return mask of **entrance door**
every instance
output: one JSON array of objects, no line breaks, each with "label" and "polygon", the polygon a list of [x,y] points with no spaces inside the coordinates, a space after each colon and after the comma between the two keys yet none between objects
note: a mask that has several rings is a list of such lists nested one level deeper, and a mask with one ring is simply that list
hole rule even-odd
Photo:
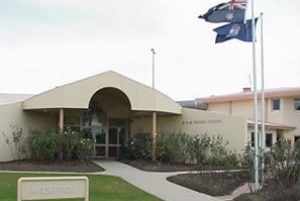
[{"label": "entrance door", "polygon": [[121,150],[121,146],[124,145],[128,137],[128,120],[126,119],[110,119],[109,122],[108,142],[108,149],[107,147],[108,153],[108,157],[119,157],[120,155]]},{"label": "entrance door", "polygon": [[94,141],[94,157],[109,158],[116,158],[120,156],[121,150],[121,146],[127,141],[128,137],[128,128],[127,124],[128,120],[126,119],[109,119],[107,126],[103,127],[104,126],[92,126],[92,134]]},{"label": "entrance door", "polygon": [[109,128],[108,145],[108,157],[118,157],[120,156],[121,146],[124,145],[125,141],[126,134],[126,130],[125,128],[115,127],[111,127]]},{"label": "entrance door", "polygon": [[94,156],[97,157],[107,157],[107,152],[108,126],[108,119],[106,113],[102,110],[92,105],[83,115],[81,118],[81,128],[80,128],[82,132],[86,133],[87,137],[88,137],[94,141]]},{"label": "entrance door", "polygon": [[104,111],[96,107],[92,107],[88,110],[87,110],[81,118],[81,131],[87,134],[89,138],[93,139],[94,143],[94,157],[100,157],[105,158],[110,157],[115,158],[120,156],[120,150],[122,145],[127,141],[128,137],[128,119],[112,118],[109,119]]}]

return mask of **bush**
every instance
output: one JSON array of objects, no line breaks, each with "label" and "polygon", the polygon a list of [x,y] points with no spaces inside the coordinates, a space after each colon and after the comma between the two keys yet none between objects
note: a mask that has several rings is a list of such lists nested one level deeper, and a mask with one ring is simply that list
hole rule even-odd
[{"label": "bush", "polygon": [[13,160],[18,160],[20,159],[22,155],[26,154],[26,150],[24,146],[23,145],[23,140],[24,136],[23,129],[21,128],[16,124],[14,125],[10,125],[10,132],[11,133],[7,134],[4,132],[1,133],[2,137],[3,137],[5,142],[9,148],[12,156]]},{"label": "bush", "polygon": [[31,135],[28,139],[29,149],[31,156],[32,159],[36,161],[43,162],[48,161],[50,162],[56,160],[58,154],[60,149],[60,145],[58,135],[55,131],[49,129],[47,130],[37,130],[31,133]]},{"label": "bush", "polygon": [[270,177],[276,179],[276,183],[280,186],[287,186],[294,187],[297,182],[300,172],[300,147],[299,142],[296,142],[294,146],[288,143],[288,141],[284,139],[282,139],[276,143],[272,148],[270,152],[266,155],[266,171]]},{"label": "bush", "polygon": [[92,155],[93,149],[93,143],[91,139],[86,139],[82,133],[68,129],[61,133],[57,133],[56,131],[49,129],[44,130],[37,130],[31,133],[30,137],[28,139],[28,144],[32,159],[39,162],[52,162],[59,159],[68,160],[75,160],[86,161]]},{"label": "bush", "polygon": [[156,158],[158,161],[165,162],[175,162],[178,155],[179,145],[180,141],[178,140],[180,139],[178,135],[176,134],[163,134],[163,133],[157,135],[156,148]]},{"label": "bush", "polygon": [[[172,133],[174,134],[166,133],[161,133],[157,135],[156,144],[156,159],[161,162],[173,163],[178,162],[184,162],[206,166],[222,167],[229,168],[238,167],[239,163],[239,159],[237,154],[235,152],[231,152],[225,149],[228,143],[229,142],[225,142],[221,136],[208,136],[207,134],[201,135],[189,135],[182,133]],[[136,134],[130,141],[128,147],[123,147],[124,152],[123,153],[123,157],[130,159],[140,159],[147,160],[151,159],[152,149],[152,134]]]},{"label": "bush", "polygon": [[127,152],[124,155],[123,153],[123,157],[125,157],[128,159],[142,159],[147,160],[151,159],[152,151],[152,135],[148,133],[139,133],[137,134],[131,138],[127,147],[123,147],[122,150]]},{"label": "bush", "polygon": [[62,134],[58,134],[60,141],[61,150],[62,154],[64,160],[74,160],[74,159],[82,161],[86,161],[88,157],[92,156],[93,150],[93,144],[91,139],[87,139],[83,137],[85,136],[83,133],[69,129],[67,128]]}]

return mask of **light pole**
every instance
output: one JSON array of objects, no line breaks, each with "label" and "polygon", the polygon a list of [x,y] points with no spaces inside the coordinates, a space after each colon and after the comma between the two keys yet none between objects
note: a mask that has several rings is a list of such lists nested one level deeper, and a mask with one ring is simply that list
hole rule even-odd
[{"label": "light pole", "polygon": [[[152,161],[155,161],[156,159],[156,153],[155,155],[156,149],[156,142],[157,124],[157,115],[155,109],[156,108],[153,108],[152,117]],[[152,55],[152,88],[155,89],[155,51],[152,47],[151,49]],[[154,95],[154,103],[153,107],[157,107],[155,106],[156,102],[155,91],[153,91]]]},{"label": "light pole", "polygon": [[152,88],[155,89],[155,55],[156,53],[154,49],[152,48],[151,47],[152,57]]}]

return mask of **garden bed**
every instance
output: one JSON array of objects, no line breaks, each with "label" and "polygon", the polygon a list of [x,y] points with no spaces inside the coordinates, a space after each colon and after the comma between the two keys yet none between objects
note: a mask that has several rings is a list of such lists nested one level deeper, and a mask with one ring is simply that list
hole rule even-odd
[{"label": "garden bed", "polygon": [[[181,174],[168,178],[169,181],[202,193],[214,196],[229,195],[234,190],[240,186],[244,182],[249,181],[249,178],[245,172],[223,173],[202,173],[199,171],[198,173],[192,172],[194,173]],[[15,162],[0,162],[0,170],[19,171],[31,171],[62,172],[99,172],[105,170],[91,162],[83,163],[76,161],[48,163],[38,163],[26,160]],[[300,201],[300,189],[299,185],[292,189],[276,185],[275,181],[268,181],[267,186],[257,193],[240,195],[235,201]],[[171,171],[194,171],[195,167],[190,165],[180,164],[170,164],[138,160],[125,161],[127,164],[146,171],[164,172]]]},{"label": "garden bed", "polygon": [[6,162],[1,162],[0,165],[0,170],[19,171],[26,171],[57,172],[81,172],[85,173],[90,172],[97,172],[104,171],[104,169],[100,167],[89,161],[85,163],[78,161],[59,161],[52,163],[39,163],[29,160],[20,160],[22,161]]}]

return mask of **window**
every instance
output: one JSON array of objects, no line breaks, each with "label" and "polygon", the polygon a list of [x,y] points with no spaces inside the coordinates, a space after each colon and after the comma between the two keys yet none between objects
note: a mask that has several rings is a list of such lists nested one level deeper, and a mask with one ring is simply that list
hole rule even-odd
[{"label": "window", "polygon": [[[265,146],[268,147],[272,147],[273,143],[273,135],[270,133],[266,133],[265,138]],[[255,137],[254,132],[251,132],[251,146],[254,147],[255,145]],[[259,137],[258,141],[260,141],[260,135],[258,132],[258,137]]]},{"label": "window", "polygon": [[255,137],[254,132],[251,132],[251,146],[254,147],[255,145]]},{"label": "window", "polygon": [[295,110],[299,110],[300,112],[300,98],[296,98],[295,100],[294,98],[294,104]]},{"label": "window", "polygon": [[280,110],[280,99],[273,99],[272,102],[272,109],[275,110]]},{"label": "window", "polygon": [[271,133],[267,133],[266,136],[265,141],[266,139],[266,147],[271,147],[273,144],[273,135]]},{"label": "window", "polygon": [[300,135],[296,135],[298,136],[295,136],[294,140],[295,142],[299,142],[300,144]]},{"label": "window", "polygon": [[[255,147],[255,136],[254,132],[251,132],[251,146],[254,147]],[[258,132],[258,145],[259,143],[260,138],[259,140],[260,136],[260,135]]]}]

